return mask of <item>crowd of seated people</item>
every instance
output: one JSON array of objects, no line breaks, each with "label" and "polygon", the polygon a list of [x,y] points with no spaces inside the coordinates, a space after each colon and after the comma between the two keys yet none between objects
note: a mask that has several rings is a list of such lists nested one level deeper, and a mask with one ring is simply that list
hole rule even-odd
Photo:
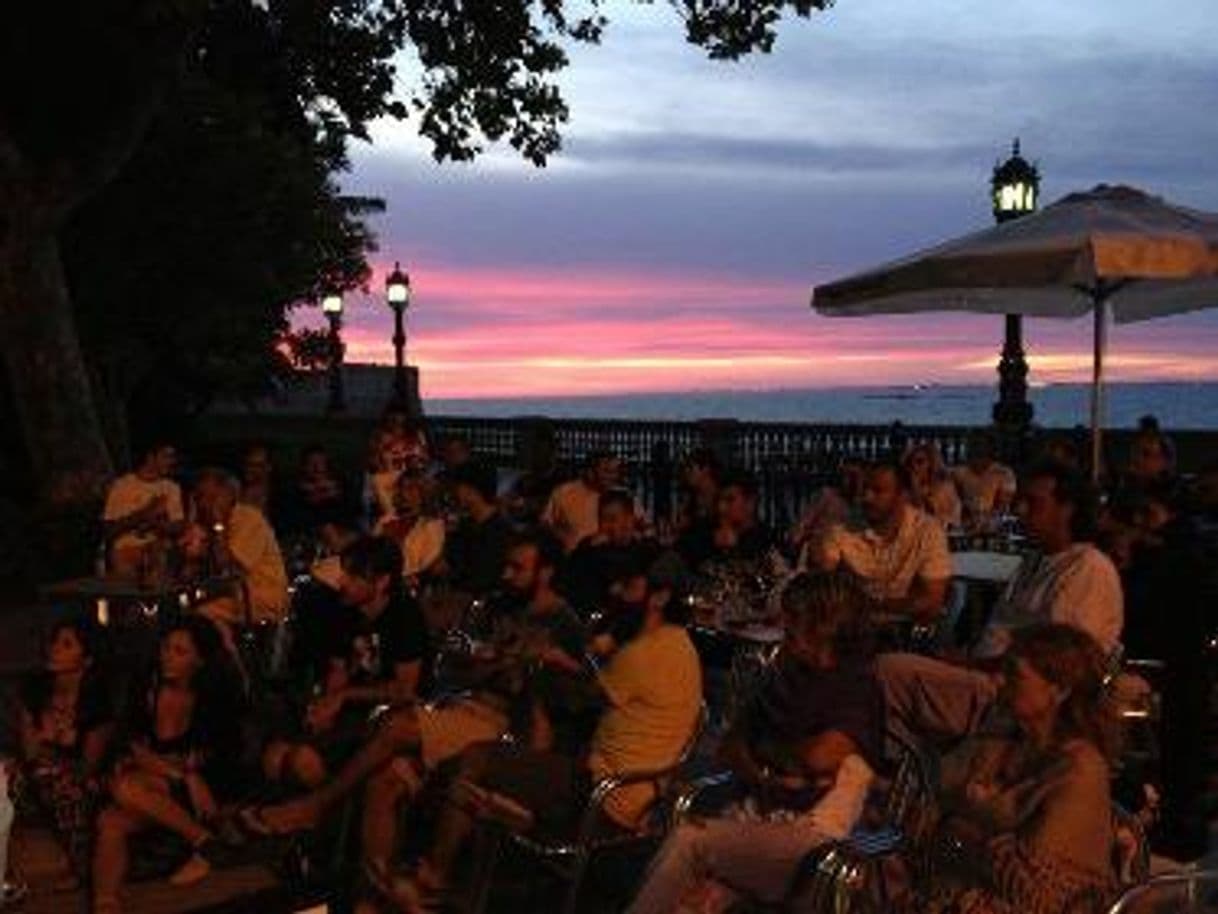
[{"label": "crowd of seated people", "polygon": [[[667,835],[630,905],[630,911],[723,910],[738,896],[778,902],[806,852],[849,835],[882,779],[887,735],[945,757],[935,832],[944,878],[910,889],[915,911],[1099,911],[1117,892],[1109,814],[1117,749],[1112,678],[1124,654],[1162,660],[1163,809],[1153,837],[1159,847],[1189,860],[1204,852],[1205,727],[1210,711],[1218,470],[1186,487],[1175,475],[1170,441],[1152,425],[1138,431],[1129,462],[1100,493],[1064,445],[1016,473],[997,462],[991,437],[973,436],[964,465],[950,470],[929,442],[880,460],[843,462],[839,480],[814,496],[792,532],[781,536],[762,521],[758,480],[698,450],[680,464],[684,494],[672,518],[646,518],[612,454],[591,454],[574,480],[536,474],[523,500],[458,436],[433,449],[419,425],[394,413],[375,432],[361,490],[321,448],[306,449],[296,481],[277,477],[273,450],[260,443],[244,451],[237,475],[205,466],[178,486],[173,445],[156,440],[112,487],[103,515],[106,552],[113,573],[144,578],[157,563],[222,584],[179,620],[167,616],[145,675],[116,677],[97,624],[73,618],[52,628],[43,665],[20,690],[19,795],[45,813],[98,911],[122,910],[122,890],[143,833],[171,834],[177,852],[169,879],[182,886],[206,877],[234,841],[318,830],[342,808],[359,810],[360,876],[352,890],[362,913],[430,910],[449,901],[478,819],[508,805],[539,835],[570,835],[601,776],[675,764],[698,732],[705,677],[685,595],[700,575],[765,565],[781,606],[782,645],[713,748],[738,785],[732,804],[716,815],[679,825]],[[906,651],[875,632],[895,623],[933,624],[944,616],[953,569],[948,530],[1013,511],[1028,549],[975,639],[927,653]],[[242,636],[291,619],[294,642],[288,670],[268,686],[249,665]],[[648,828],[655,786],[640,783],[609,797],[601,811],[606,835]],[[299,539],[310,542],[302,568],[286,566]]]}]

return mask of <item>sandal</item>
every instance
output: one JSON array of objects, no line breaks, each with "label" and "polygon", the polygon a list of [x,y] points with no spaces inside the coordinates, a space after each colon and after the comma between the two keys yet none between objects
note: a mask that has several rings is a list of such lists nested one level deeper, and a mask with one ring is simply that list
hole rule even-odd
[{"label": "sandal", "polygon": [[446,892],[442,889],[428,887],[420,884],[415,876],[407,872],[394,872],[382,861],[370,861],[364,868],[364,874],[370,888],[383,899],[407,914],[437,914],[445,910]]}]

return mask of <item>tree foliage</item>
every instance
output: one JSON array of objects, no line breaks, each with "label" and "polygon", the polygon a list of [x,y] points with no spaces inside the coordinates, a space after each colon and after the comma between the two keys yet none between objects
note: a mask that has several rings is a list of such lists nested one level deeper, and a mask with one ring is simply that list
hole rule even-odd
[{"label": "tree foliage", "polygon": [[[369,137],[369,125],[379,117],[412,118],[438,161],[472,160],[490,142],[505,141],[538,166],[559,150],[568,108],[555,82],[572,43],[600,41],[609,24],[604,0],[40,0],[7,4],[0,14],[0,342],[30,460],[50,500],[66,503],[93,495],[110,468],[93,403],[158,398],[198,407],[219,392],[250,396],[287,365],[280,346],[289,309],[329,287],[346,288],[364,282],[373,239],[362,219],[378,202],[343,198],[335,181],[348,164],[348,143]],[[832,0],[669,0],[690,41],[718,60],[771,49],[783,15],[808,16]],[[68,299],[59,242],[64,246],[73,301]],[[112,441],[123,437],[122,421],[110,421]]]}]

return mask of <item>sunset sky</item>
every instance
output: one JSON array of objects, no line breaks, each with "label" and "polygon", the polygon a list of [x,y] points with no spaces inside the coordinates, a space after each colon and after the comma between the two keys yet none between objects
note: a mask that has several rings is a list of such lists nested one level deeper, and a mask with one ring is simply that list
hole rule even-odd
[{"label": "sunset sky", "polygon": [[[809,312],[810,286],[990,223],[988,173],[1016,134],[1043,172],[1042,201],[1102,182],[1126,182],[1197,208],[1218,210],[1218,11],[1213,0],[1108,0],[1104,3],[841,0],[829,12],[784,24],[775,53],[734,64],[710,61],[683,40],[679,20],[666,4],[607,3],[611,24],[602,47],[576,48],[562,85],[572,111],[563,151],[543,170],[518,161],[510,149],[492,149],[474,165],[435,165],[411,122],[378,124],[372,145],[356,148],[346,190],[386,198],[371,299],[348,299],[348,359],[390,362],[391,318],[381,296],[384,274],[398,258],[411,274],[415,297],[408,324],[408,359],[420,367],[424,397],[508,396],[929,382],[990,382],[1002,331],[1000,318],[965,316],[828,320]],[[1120,380],[1218,378],[1218,311],[1116,329],[1112,342],[1112,374]],[[1088,322],[1034,321],[1026,329],[1034,377],[1044,382],[1085,378],[1091,361]],[[318,323],[317,313],[300,312],[301,323]],[[415,77],[403,60],[402,82]]]}]

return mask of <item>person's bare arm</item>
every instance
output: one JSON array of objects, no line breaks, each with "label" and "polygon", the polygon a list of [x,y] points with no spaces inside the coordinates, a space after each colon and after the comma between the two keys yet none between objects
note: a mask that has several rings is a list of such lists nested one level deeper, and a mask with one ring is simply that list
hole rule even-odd
[{"label": "person's bare arm", "polygon": [[903,597],[886,599],[881,606],[884,612],[907,615],[919,623],[932,623],[938,620],[944,613],[950,580],[946,578],[930,580],[919,578],[915,578],[907,594]]},{"label": "person's bare arm", "polygon": [[82,757],[86,775],[96,774],[99,770],[106,757],[112,741],[115,728],[112,723],[105,723],[94,727],[84,734],[82,749]]},{"label": "person's bare arm", "polygon": [[153,527],[160,517],[167,523],[165,496],[156,496],[140,508],[118,518],[103,520],[103,536],[109,542],[114,540],[126,533],[135,531],[142,532]]}]

